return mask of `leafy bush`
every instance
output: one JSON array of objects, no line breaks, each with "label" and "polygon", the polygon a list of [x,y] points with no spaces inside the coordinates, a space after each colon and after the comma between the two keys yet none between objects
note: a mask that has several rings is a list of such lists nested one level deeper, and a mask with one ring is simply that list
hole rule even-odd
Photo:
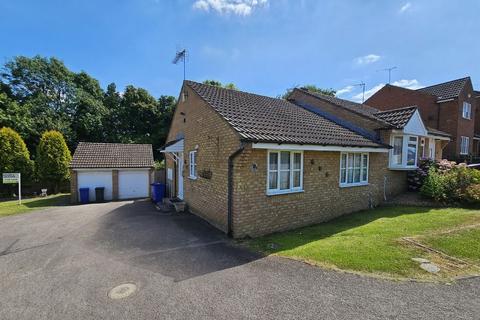
[{"label": "leafy bush", "polygon": [[26,181],[30,180],[33,172],[33,163],[30,159],[30,155],[25,143],[17,132],[10,128],[5,127],[0,129],[0,173],[9,172],[20,172],[22,175],[22,180]]},{"label": "leafy bush", "polygon": [[480,184],[476,183],[478,184],[473,184],[467,187],[465,191],[465,200],[469,202],[480,203]]},{"label": "leafy bush", "polygon": [[419,191],[422,186],[425,180],[431,167],[436,169],[437,165],[436,161],[428,158],[423,158],[418,161],[418,168],[414,171],[409,171],[407,175],[408,186],[409,190],[414,191]]},{"label": "leafy bush", "polygon": [[423,196],[431,198],[437,201],[448,201],[447,184],[448,179],[447,175],[440,172],[436,168],[431,168],[428,173],[423,185],[420,190],[420,191]]},{"label": "leafy bush", "polygon": [[59,184],[69,179],[69,166],[72,158],[64,138],[60,132],[56,131],[47,131],[42,136],[39,144],[37,148],[36,167],[38,176],[42,182],[54,187],[54,191],[58,192]]},{"label": "leafy bush", "polygon": [[480,185],[480,171],[466,167],[464,164],[454,166],[448,169],[448,165],[445,161],[446,166],[436,168],[432,167],[429,171],[420,190],[422,195],[432,198],[437,201],[448,202],[476,201],[476,192],[480,190],[473,186]]}]

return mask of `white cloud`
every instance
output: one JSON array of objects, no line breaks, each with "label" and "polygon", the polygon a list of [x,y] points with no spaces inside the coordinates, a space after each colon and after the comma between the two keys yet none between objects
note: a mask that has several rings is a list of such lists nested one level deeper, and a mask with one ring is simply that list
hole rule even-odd
[{"label": "white cloud", "polygon": [[361,57],[357,57],[355,60],[357,64],[362,65],[370,64],[378,61],[379,59],[380,61],[381,56],[374,54],[369,54]]},{"label": "white cloud", "polygon": [[420,85],[419,81],[415,79],[408,80],[404,79],[400,80],[399,80],[392,83],[392,85],[402,87],[409,89],[415,90],[423,87]]},{"label": "white cloud", "polygon": [[354,88],[355,87],[350,85],[345,87],[341,89],[340,89],[336,92],[336,96],[340,96],[346,94],[346,93],[350,93]]},{"label": "white cloud", "polygon": [[[381,83],[368,90],[365,91],[365,100],[366,100],[374,94],[384,86],[386,84]],[[362,103],[363,93],[364,92],[360,92],[360,93],[353,96],[352,99],[353,101],[357,102]]]},{"label": "white cloud", "polygon": [[241,16],[247,16],[251,14],[253,9],[261,5],[267,5],[269,0],[196,0],[193,4],[193,8],[199,10],[208,12],[212,10],[220,14],[233,14]]},{"label": "white cloud", "polygon": [[399,13],[403,13],[410,9],[412,5],[410,2],[405,3],[401,8],[400,7]]},{"label": "white cloud", "polygon": [[[401,79],[403,80],[399,80],[392,83],[390,84],[392,85],[409,89],[415,90],[423,87],[419,82],[418,80],[414,79]],[[379,90],[385,86],[385,83],[381,83],[365,91],[365,100],[366,100],[376,93]],[[362,102],[363,93],[361,92],[352,97],[351,99],[356,102]]]}]

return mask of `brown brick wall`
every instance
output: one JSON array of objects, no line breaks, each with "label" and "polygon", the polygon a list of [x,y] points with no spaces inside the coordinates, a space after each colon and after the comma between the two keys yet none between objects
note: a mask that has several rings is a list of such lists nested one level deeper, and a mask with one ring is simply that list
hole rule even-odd
[{"label": "brown brick wall", "polygon": [[438,124],[438,106],[436,103],[436,97],[431,95],[416,91],[399,87],[388,85],[386,85],[372,96],[366,100],[365,104],[383,110],[389,110],[401,107],[411,106],[415,105],[418,106],[424,124],[429,127],[437,128]]},{"label": "brown brick wall", "polygon": [[329,220],[338,216],[368,208],[370,199],[376,205],[383,201],[384,176],[387,176],[387,196],[398,194],[406,189],[406,173],[401,171],[392,171],[387,169],[388,153],[370,153],[369,186],[363,186],[340,188],[339,183],[340,152],[330,152],[304,151],[304,178],[303,182],[304,192],[280,195],[266,196],[267,168],[267,150],[263,150],[247,148],[235,163],[235,175],[233,228],[235,237],[256,236],[289,229]]},{"label": "brown brick wall", "polygon": [[[175,140],[179,133],[184,133],[184,168],[183,173],[184,179],[184,196],[190,211],[202,217],[220,229],[226,232],[227,224],[227,204],[228,198],[227,194],[228,180],[228,158],[240,145],[239,137],[229,124],[208,105],[194,92],[186,86],[188,97],[184,103],[180,97],[167,141]],[[197,180],[189,179],[189,151],[197,150],[196,158],[197,162]],[[173,160],[167,156],[167,167],[175,170]],[[174,182],[177,176],[174,170]]]},{"label": "brown brick wall", "polygon": [[70,170],[70,202],[73,203],[77,203],[78,201],[78,186],[77,171],[73,170]]},{"label": "brown brick wall", "polygon": [[112,200],[118,200],[119,189],[118,180],[119,182],[118,175],[118,170],[114,169],[113,171],[112,169]]}]

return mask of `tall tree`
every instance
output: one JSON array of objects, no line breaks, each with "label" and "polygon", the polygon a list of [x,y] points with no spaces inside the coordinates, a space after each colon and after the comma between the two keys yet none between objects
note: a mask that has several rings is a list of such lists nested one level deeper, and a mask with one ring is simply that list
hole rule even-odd
[{"label": "tall tree", "polygon": [[28,181],[32,179],[33,167],[33,163],[30,159],[30,155],[25,143],[18,133],[10,128],[4,127],[0,129],[0,173],[11,172],[21,172],[23,181]]},{"label": "tall tree", "polygon": [[55,58],[46,58],[38,56],[31,58],[21,56],[17,56],[5,64],[1,74],[1,82],[8,86],[11,93],[11,97],[20,105],[29,109],[33,123],[26,141],[31,151],[37,144],[42,132],[46,130],[55,129],[60,131],[69,138],[69,142],[75,140],[71,135],[71,130],[70,125],[73,105],[71,102],[75,94],[75,87],[73,83],[74,74],[59,60]]},{"label": "tall tree", "polygon": [[205,80],[201,83],[205,84],[218,87],[235,90],[239,90],[238,89],[235,84],[231,83],[223,84],[219,81],[215,80]]},{"label": "tall tree", "polygon": [[121,127],[121,123],[122,119],[119,111],[122,100],[121,94],[117,91],[115,83],[110,83],[108,86],[103,98],[103,104],[106,110],[106,114],[104,118],[103,125],[105,129],[105,140],[109,142],[115,142],[119,141],[118,128]]},{"label": "tall tree", "polygon": [[71,161],[71,155],[64,138],[60,132],[56,131],[46,131],[42,136],[39,144],[37,148],[36,167],[37,173],[40,180],[51,188],[52,186],[55,193],[58,193],[60,183],[68,180],[70,176],[69,171],[69,165]]},{"label": "tall tree", "polygon": [[80,72],[74,76],[75,91],[76,90],[72,103],[75,107],[72,107],[72,130],[74,133],[72,144],[81,141],[102,142],[105,137],[103,125],[104,119],[108,112],[107,111],[103,104],[103,92],[97,80],[94,79],[84,72]]},{"label": "tall tree", "polygon": [[285,93],[280,96],[280,98],[285,99],[287,99],[290,94],[292,93],[295,88],[301,88],[307,90],[307,91],[321,94],[329,96],[335,96],[336,92],[333,88],[328,89],[324,89],[312,84],[307,84],[303,86],[297,86],[287,89]]}]

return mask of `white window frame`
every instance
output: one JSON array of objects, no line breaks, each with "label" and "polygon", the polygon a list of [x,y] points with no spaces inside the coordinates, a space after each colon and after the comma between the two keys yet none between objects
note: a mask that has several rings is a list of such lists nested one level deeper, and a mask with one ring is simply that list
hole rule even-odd
[{"label": "white window frame", "polygon": [[468,155],[469,153],[469,141],[470,141],[469,137],[463,136],[461,136],[460,154],[463,155]]},{"label": "white window frame", "polygon": [[465,119],[471,119],[471,103],[465,101],[463,102],[462,117]]},{"label": "white window frame", "polygon": [[192,179],[197,179],[197,168],[196,157],[197,151],[195,150],[189,152],[189,178]]},{"label": "white window frame", "polygon": [[[303,173],[304,159],[304,155],[303,151],[293,150],[268,150],[267,159],[267,166],[266,189],[266,195],[272,195],[287,194],[292,193],[303,192]],[[289,152],[290,166],[289,165],[290,177],[290,185],[289,189],[280,189],[280,172],[285,170],[280,170],[281,154],[283,152]],[[269,178],[271,172],[277,172],[277,188],[273,189],[270,189]],[[273,153],[277,153],[277,170],[270,170],[270,155]],[[294,171],[300,171],[300,185],[297,187],[293,187],[293,175]],[[300,154],[300,169],[294,169],[294,154]]]},{"label": "white window frame", "polygon": [[[417,168],[419,148],[418,147],[420,137],[415,135],[402,135],[396,134],[398,135],[392,135],[391,140],[391,145],[393,146],[394,141],[396,137],[402,137],[402,147],[401,160],[401,164],[393,163],[393,153],[394,151],[392,147],[389,158],[389,165],[390,169],[413,169]],[[415,147],[415,161],[413,165],[407,165],[408,157],[408,145],[413,143],[410,142],[410,138],[416,138]]]},{"label": "white window frame", "polygon": [[[362,186],[368,185],[369,169],[369,153],[353,152],[340,152],[339,179],[339,186],[343,188],[343,187],[347,187]],[[351,154],[354,160],[355,155],[360,156],[360,182],[354,182],[348,183],[348,172],[351,168],[352,172],[353,176],[356,168],[354,164],[355,160],[352,161],[354,162],[351,166],[348,159]],[[363,165],[364,156],[368,157],[367,158],[367,163],[366,168]],[[343,169],[345,172],[345,180],[346,181],[342,182],[342,173]],[[342,159],[345,155],[345,165],[346,166],[342,167]],[[366,169],[366,181],[363,178],[363,174]]]}]

